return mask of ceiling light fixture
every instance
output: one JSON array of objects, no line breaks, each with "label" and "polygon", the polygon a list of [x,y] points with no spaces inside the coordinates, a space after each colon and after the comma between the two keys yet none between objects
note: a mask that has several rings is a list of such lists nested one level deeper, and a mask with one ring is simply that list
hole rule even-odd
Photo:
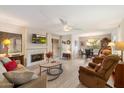
[{"label": "ceiling light fixture", "polygon": [[71,31],[73,29],[67,25],[64,26],[64,31]]}]

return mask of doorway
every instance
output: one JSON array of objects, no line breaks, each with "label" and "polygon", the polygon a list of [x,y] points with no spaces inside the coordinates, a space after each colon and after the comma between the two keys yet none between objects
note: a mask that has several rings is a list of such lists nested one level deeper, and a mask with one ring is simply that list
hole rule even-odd
[{"label": "doorway", "polygon": [[59,39],[52,39],[52,46],[53,58],[59,58],[60,56],[60,52]]}]

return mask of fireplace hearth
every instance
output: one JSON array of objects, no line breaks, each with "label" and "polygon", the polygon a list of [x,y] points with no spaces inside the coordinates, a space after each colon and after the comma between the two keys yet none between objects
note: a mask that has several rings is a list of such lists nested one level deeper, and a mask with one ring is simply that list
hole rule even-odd
[{"label": "fireplace hearth", "polygon": [[31,62],[35,62],[39,61],[44,60],[44,53],[39,53],[41,54],[32,54],[31,57]]}]

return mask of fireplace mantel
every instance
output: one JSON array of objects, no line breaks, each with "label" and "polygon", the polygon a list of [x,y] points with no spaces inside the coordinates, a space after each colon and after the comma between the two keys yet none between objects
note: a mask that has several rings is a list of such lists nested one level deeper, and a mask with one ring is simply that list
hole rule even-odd
[{"label": "fireplace mantel", "polygon": [[[29,48],[27,51],[27,66],[31,66],[36,64],[43,63],[45,59],[46,59],[44,54],[46,54],[46,48]],[[37,60],[34,62],[32,62],[32,55],[36,55],[37,54],[43,54],[43,59],[41,60]]]}]

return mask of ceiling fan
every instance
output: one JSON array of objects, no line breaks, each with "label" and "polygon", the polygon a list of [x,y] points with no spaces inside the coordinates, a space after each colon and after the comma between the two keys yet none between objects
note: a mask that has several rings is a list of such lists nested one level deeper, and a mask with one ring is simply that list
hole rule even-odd
[{"label": "ceiling fan", "polygon": [[67,21],[61,18],[59,18],[60,21],[63,26],[64,31],[67,31],[78,30],[82,31],[83,29],[72,26],[69,25]]}]

